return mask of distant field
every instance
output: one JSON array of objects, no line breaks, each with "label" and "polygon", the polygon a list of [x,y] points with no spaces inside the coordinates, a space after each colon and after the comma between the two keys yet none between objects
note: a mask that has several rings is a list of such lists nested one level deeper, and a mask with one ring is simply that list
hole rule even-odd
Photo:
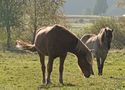
[{"label": "distant field", "polygon": [[104,68],[104,75],[102,76],[98,76],[97,73],[97,69],[95,60],[94,62],[94,69],[95,75],[90,77],[91,78],[84,78],[77,64],[77,62],[76,57],[72,54],[69,53],[67,57],[65,62],[64,75],[64,83],[65,85],[63,86],[58,83],[58,72],[59,62],[58,57],[55,61],[54,64],[54,68],[52,74],[52,84],[48,86],[41,85],[41,79],[42,79],[41,75],[41,71],[40,67],[39,58],[37,54],[32,54],[8,52],[2,53],[4,52],[0,52],[0,90],[43,90],[47,89],[54,90],[125,90],[125,50],[118,51],[114,50],[108,54],[108,58],[106,60]]}]

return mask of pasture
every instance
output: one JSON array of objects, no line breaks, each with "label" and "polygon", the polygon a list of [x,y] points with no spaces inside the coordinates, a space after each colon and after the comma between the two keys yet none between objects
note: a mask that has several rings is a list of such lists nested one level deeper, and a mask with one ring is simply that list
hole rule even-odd
[{"label": "pasture", "polygon": [[[43,90],[47,89],[54,90],[125,90],[125,50],[111,50],[109,53],[105,63],[103,76],[98,76],[97,73],[97,66],[96,61],[93,62],[95,75],[90,77],[91,78],[84,78],[82,74],[82,73],[77,64],[76,56],[70,53],[68,55],[66,58],[64,66],[64,85],[60,85],[58,81],[58,75],[59,61],[58,57],[54,62],[54,63],[52,75],[52,84],[47,86],[42,85],[41,82],[42,76],[40,66],[39,58],[37,54],[31,53],[21,53],[9,52],[9,51],[2,53],[4,52],[0,52],[0,90]],[[48,61],[46,56],[46,63]]]}]

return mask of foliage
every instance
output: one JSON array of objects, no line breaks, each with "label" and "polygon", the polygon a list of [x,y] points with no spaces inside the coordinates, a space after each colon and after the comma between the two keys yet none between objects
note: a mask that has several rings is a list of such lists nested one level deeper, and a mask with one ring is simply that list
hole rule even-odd
[{"label": "foliage", "polygon": [[91,33],[98,34],[98,33],[102,27],[103,28],[108,27],[118,29],[118,26],[115,20],[116,19],[114,19],[110,17],[101,17],[91,25],[86,27],[84,27],[84,28],[86,32]]},{"label": "foliage", "polygon": [[25,13],[26,11],[25,15],[27,19],[27,15],[29,18],[28,22],[25,23],[28,23],[28,26],[31,27],[33,34],[33,42],[34,42],[36,31],[37,29],[43,26],[45,26],[52,25],[56,23],[61,23],[59,22],[63,20],[59,17],[62,17],[62,12],[60,11],[60,7],[63,5],[64,1],[65,0],[27,0],[26,5],[26,9]]},{"label": "foliage", "polygon": [[113,48],[121,49],[122,48],[125,46],[125,41],[124,43],[125,39],[125,35],[124,37],[125,33],[124,20],[123,18],[118,20],[116,19],[114,18],[116,17],[101,17],[100,19],[93,23],[93,25],[87,26],[84,27],[85,33],[91,33],[98,34],[101,28],[108,27],[114,30],[113,33],[113,41],[112,45],[113,43]]},{"label": "foliage", "polygon": [[117,0],[117,3],[116,4],[118,8],[125,8],[125,1],[123,0]]},{"label": "foliage", "polygon": [[23,9],[22,5],[23,7],[23,1],[21,0],[20,1],[16,0],[0,0],[0,22],[1,26],[5,27],[4,26],[6,27],[8,23],[9,25],[9,26],[13,27],[11,26],[19,26],[20,24],[20,17],[22,16],[22,12],[21,7]]},{"label": "foliage", "polygon": [[7,35],[6,33],[7,37],[7,48],[10,48],[11,46],[11,28],[17,26],[17,27],[20,26],[20,17],[22,17],[22,14],[23,10],[22,12],[23,8],[23,1],[21,0],[20,1],[16,0],[0,0],[0,25],[1,27],[5,27],[6,31]]},{"label": "foliage", "polygon": [[[104,68],[104,72],[103,76],[98,76],[97,71],[97,65],[95,61],[93,62],[95,75],[90,77],[91,78],[84,78],[84,77],[77,64],[77,59],[74,55],[70,54],[69,53],[65,61],[64,68],[64,85],[60,85],[58,81],[58,76],[59,60],[57,59],[55,60],[53,68],[52,77],[52,84],[48,86],[42,85],[41,86],[41,81],[42,77],[39,59],[38,55],[34,54],[22,53],[6,52],[4,53],[0,52],[0,90],[43,90],[47,89],[52,90],[118,90],[124,90],[125,88],[125,76],[124,78],[125,72],[125,51],[123,50],[119,51],[113,51],[109,52],[108,56],[106,60]],[[48,59],[47,61],[46,59],[46,65],[47,63]]]},{"label": "foliage", "polygon": [[63,21],[64,19],[63,14],[60,9],[64,2],[64,0],[0,0],[0,25],[2,29],[0,30],[6,30],[5,34],[7,39],[6,40],[8,48],[13,48],[10,46],[14,44],[12,43],[16,41],[14,40],[19,38],[22,39],[22,38],[25,39],[32,41],[32,40],[35,36],[35,33],[37,29],[43,26],[51,25],[57,23],[64,23]]}]

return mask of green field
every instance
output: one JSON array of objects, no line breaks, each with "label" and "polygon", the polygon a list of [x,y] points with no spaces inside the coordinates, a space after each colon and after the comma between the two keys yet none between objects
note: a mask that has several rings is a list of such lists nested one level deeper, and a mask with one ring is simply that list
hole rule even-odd
[{"label": "green field", "polygon": [[[4,53],[2,52],[0,52],[0,90],[43,90],[47,89],[54,90],[125,90],[125,50],[117,51],[112,50],[108,55],[107,59],[106,60],[104,68],[104,72],[103,76],[98,76],[97,73],[96,61],[94,61],[94,69],[95,75],[90,77],[91,78],[84,78],[77,64],[77,62],[76,58],[73,54],[69,53],[67,57],[65,62],[64,75],[64,84],[66,85],[60,85],[58,81],[58,73],[59,61],[58,57],[54,62],[54,65],[52,75],[52,84],[48,86],[45,86],[41,84],[41,80],[42,78],[40,66],[39,58],[37,54],[29,53],[22,53],[8,52],[8,51]],[[47,59],[46,62],[47,64]]]}]

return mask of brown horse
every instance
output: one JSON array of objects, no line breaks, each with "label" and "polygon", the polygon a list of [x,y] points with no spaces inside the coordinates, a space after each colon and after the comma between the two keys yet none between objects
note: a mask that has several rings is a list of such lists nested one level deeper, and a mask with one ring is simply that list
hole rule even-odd
[{"label": "brown horse", "polygon": [[113,30],[107,27],[106,28],[102,28],[98,35],[93,34],[89,34],[85,35],[81,38],[81,41],[85,43],[90,49],[94,49],[94,55],[97,61],[98,71],[98,75],[102,75],[103,70],[104,62],[107,56],[108,52],[110,48],[110,46],[112,39],[112,34]]},{"label": "brown horse", "polygon": [[[78,39],[75,35],[68,31],[65,27],[58,25],[53,25],[55,26],[47,27],[38,31],[36,35],[34,44],[32,45],[26,42],[25,42],[18,40],[17,41],[17,47],[20,48],[25,49],[23,50],[37,51],[39,55],[41,64],[41,68],[43,73],[43,83],[49,84],[50,82],[50,77],[52,70],[53,66],[53,62],[56,57],[58,57],[60,58],[59,75],[59,81],[62,85],[63,83],[63,66],[65,58],[66,58],[67,52],[70,52],[74,54],[78,57],[78,64],[85,77],[87,77],[87,78],[91,75],[92,63],[92,56],[89,48]],[[45,78],[45,61],[44,59],[45,55],[49,57],[48,59],[47,70],[48,75],[47,76],[47,81]]]}]

